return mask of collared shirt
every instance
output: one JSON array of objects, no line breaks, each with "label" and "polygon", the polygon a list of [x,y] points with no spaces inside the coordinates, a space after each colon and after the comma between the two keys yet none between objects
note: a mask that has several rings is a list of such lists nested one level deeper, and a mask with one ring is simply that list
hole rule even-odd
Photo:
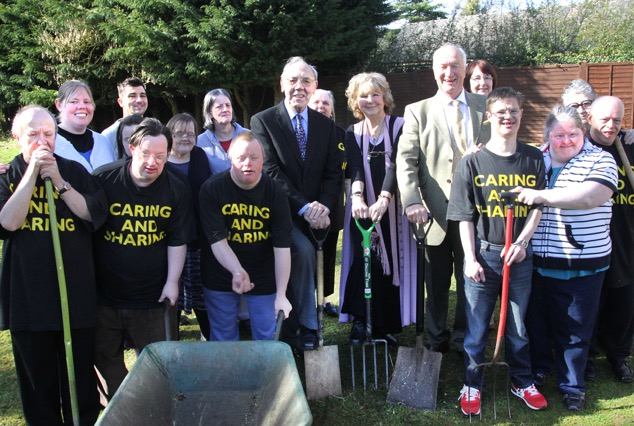
[{"label": "collared shirt", "polygon": [[[456,99],[459,103],[462,114],[465,127],[465,133],[467,140],[467,148],[474,144],[473,127],[471,124],[471,116],[466,97],[464,89]],[[443,109],[448,129],[453,138],[452,129],[450,122],[455,114],[454,107],[451,103],[454,100],[443,94],[443,100],[447,100],[443,104]]]},{"label": "collared shirt", "polygon": [[308,125],[309,127],[308,120],[308,107],[305,107],[303,111],[299,113],[293,108],[288,105],[285,100],[284,105],[291,120],[292,125],[295,132],[296,132],[297,128],[296,116],[299,114],[303,118],[302,125],[304,129],[307,140],[308,138],[308,130],[309,132]]}]

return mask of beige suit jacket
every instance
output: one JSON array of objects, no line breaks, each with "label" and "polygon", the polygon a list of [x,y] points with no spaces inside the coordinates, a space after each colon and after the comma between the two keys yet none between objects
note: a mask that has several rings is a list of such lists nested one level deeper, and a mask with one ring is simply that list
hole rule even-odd
[{"label": "beige suit jacket", "polygon": [[[452,179],[452,172],[454,157],[452,146],[452,137],[447,125],[443,108],[443,98],[437,95],[406,106],[404,114],[405,121],[402,134],[399,140],[396,161],[396,170],[398,185],[404,209],[412,204],[424,204],[433,216],[434,222],[427,238],[427,243],[434,246],[442,244],[447,228],[446,214]],[[466,98],[470,113],[470,121],[473,128],[473,143],[487,143],[490,137],[490,125],[483,124],[486,105],[486,97],[466,92]]]}]

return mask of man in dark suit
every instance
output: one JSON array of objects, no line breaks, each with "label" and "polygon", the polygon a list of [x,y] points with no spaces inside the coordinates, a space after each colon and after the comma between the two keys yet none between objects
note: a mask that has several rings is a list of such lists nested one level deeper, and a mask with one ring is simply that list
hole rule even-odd
[{"label": "man in dark suit", "polygon": [[265,153],[264,171],[280,183],[288,196],[293,218],[292,243],[291,249],[292,259],[289,293],[295,319],[300,327],[303,350],[315,350],[318,345],[316,332],[317,326],[315,303],[315,250],[310,238],[309,228],[324,229],[330,226],[330,212],[334,211],[341,186],[341,160],[336,144],[336,132],[334,122],[307,107],[308,102],[317,87],[317,71],[301,57],[292,57],[287,61],[280,79],[281,88],[285,99],[279,104],[257,114],[251,119],[251,130],[263,144]]},{"label": "man in dark suit", "polygon": [[435,220],[427,237],[427,274],[426,279],[427,299],[425,327],[429,346],[433,350],[443,352],[448,351],[450,334],[447,328],[448,295],[453,269],[457,287],[457,299],[452,339],[456,349],[461,350],[466,326],[463,266],[464,256],[459,235],[457,222],[446,221],[447,207],[454,170],[464,154],[476,149],[479,143],[486,143],[490,136],[490,126],[483,124],[486,98],[463,90],[463,82],[466,70],[466,56],[463,49],[453,44],[445,44],[435,51],[433,57],[433,71],[439,89],[435,96],[406,106],[404,115],[405,121],[396,159],[397,179],[403,205],[409,220],[414,223],[427,223],[429,211]]}]

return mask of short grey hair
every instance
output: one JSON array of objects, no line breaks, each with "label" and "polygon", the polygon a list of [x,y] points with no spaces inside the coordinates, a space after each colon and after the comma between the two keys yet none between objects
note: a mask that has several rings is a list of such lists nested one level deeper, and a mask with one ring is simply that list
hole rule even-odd
[{"label": "short grey hair", "polygon": [[232,124],[235,124],[236,120],[235,117],[235,113],[233,110],[233,104],[231,96],[227,90],[223,88],[217,88],[211,90],[205,95],[203,105],[204,128],[214,132],[214,124],[212,110],[213,105],[219,96],[223,96],[227,97],[232,105]]},{"label": "short grey hair", "polygon": [[47,109],[39,105],[31,104],[19,109],[14,118],[12,124],[11,132],[14,137],[20,137],[27,123],[25,120],[29,114],[26,113],[32,112],[32,116],[40,113],[48,115],[51,119],[55,127],[55,131],[57,134],[57,122],[53,114]]},{"label": "short grey hair", "polygon": [[438,53],[445,49],[451,48],[456,50],[459,52],[463,62],[466,66],[467,61],[467,57],[466,53],[463,48],[459,45],[454,43],[444,43],[444,44],[434,51],[432,59],[433,64],[436,62]]},{"label": "short grey hair", "polygon": [[550,134],[557,123],[571,121],[575,123],[576,127],[584,131],[583,123],[580,114],[574,108],[558,104],[552,110],[546,118],[544,130],[544,142],[548,143]]},{"label": "short grey hair", "polygon": [[316,68],[312,65],[307,63],[305,59],[303,57],[299,56],[293,56],[288,59],[285,64],[281,75],[283,77],[286,73],[288,68],[298,63],[306,65],[312,72],[315,80],[318,80],[318,73]]},{"label": "short grey hair", "polygon": [[331,118],[334,122],[335,120],[335,101],[334,94],[331,90],[321,89],[317,88],[319,89],[316,89],[312,96],[316,96],[320,94],[321,93],[323,93],[327,95],[330,101],[332,109],[332,114]]},{"label": "short grey hair", "polygon": [[581,94],[585,96],[590,100],[594,101],[597,97],[597,95],[593,88],[586,80],[580,79],[576,79],[571,81],[567,87],[564,90],[561,96],[562,102],[564,97],[570,95]]}]

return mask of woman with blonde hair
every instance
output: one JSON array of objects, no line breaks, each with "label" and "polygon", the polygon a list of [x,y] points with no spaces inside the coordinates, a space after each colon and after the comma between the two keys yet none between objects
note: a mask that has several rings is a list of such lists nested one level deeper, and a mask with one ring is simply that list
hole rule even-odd
[{"label": "woman with blonde hair", "polygon": [[394,159],[398,140],[404,122],[403,118],[390,115],[394,103],[389,84],[384,76],[378,73],[363,73],[355,75],[350,81],[346,93],[349,108],[360,121],[347,129],[345,142],[348,166],[352,183],[345,214],[344,241],[340,295],[341,301],[342,322],[351,314],[354,320],[349,340],[354,344],[360,344],[365,339],[365,311],[363,293],[363,258],[361,250],[361,236],[353,222],[358,218],[366,229],[372,221],[377,224],[372,236],[371,261],[372,283],[372,309],[373,337],[386,339],[393,344],[397,343],[393,335],[401,331],[401,327],[412,322],[413,308],[416,277],[414,243],[407,220],[400,208],[396,180]]}]

